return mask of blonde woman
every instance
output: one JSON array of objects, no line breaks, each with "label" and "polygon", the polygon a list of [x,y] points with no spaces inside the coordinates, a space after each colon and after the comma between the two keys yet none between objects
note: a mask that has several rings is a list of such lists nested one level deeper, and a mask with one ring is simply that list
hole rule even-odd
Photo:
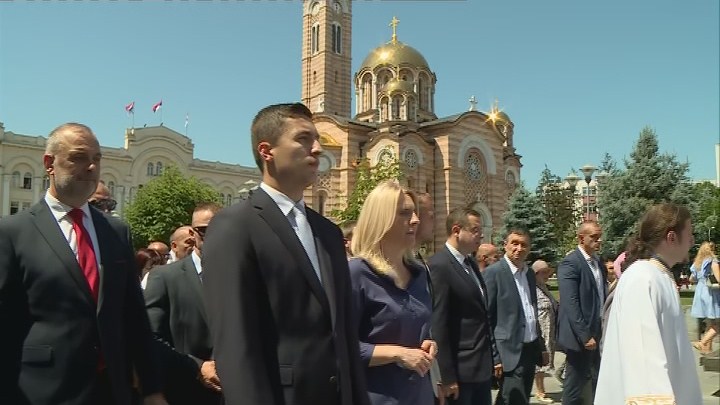
[{"label": "blonde woman", "polygon": [[691,311],[691,315],[696,318],[700,319],[704,318],[707,326],[706,331],[699,342],[693,342],[693,346],[703,354],[706,354],[712,351],[712,342],[718,331],[718,324],[720,320],[720,289],[716,288],[711,288],[708,284],[708,280],[712,274],[716,280],[720,280],[720,266],[714,252],[715,245],[711,242],[704,242],[701,245],[691,267],[692,278],[697,281]]},{"label": "blonde woman", "polygon": [[356,225],[352,241],[352,251],[355,256],[349,263],[355,312],[358,328],[361,358],[366,367],[368,393],[372,404],[395,405],[432,405],[434,396],[428,371],[437,351],[436,343],[429,339],[430,319],[432,304],[427,285],[427,274],[425,270],[407,257],[415,244],[415,235],[419,221],[416,212],[416,200],[414,194],[400,187],[397,181],[387,181],[378,185],[366,198]]}]

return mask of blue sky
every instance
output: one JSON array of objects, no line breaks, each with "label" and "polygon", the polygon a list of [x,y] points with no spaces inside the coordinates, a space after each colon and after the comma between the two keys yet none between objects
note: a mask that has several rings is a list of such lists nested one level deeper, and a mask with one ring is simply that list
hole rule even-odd
[{"label": "blue sky", "polygon": [[[690,162],[690,177],[698,179],[715,178],[714,144],[720,142],[719,28],[720,12],[717,0],[609,0],[586,2],[563,0],[381,1],[354,1],[352,35],[353,74],[370,50],[391,39],[388,23],[394,15],[399,18],[398,38],[422,52],[437,75],[436,112],[441,117],[465,111],[473,94],[479,101],[478,109],[487,111],[495,98],[515,123],[515,144],[523,159],[522,179],[533,190],[545,165],[560,176],[587,163],[598,164],[607,151],[619,161],[628,156],[640,130],[648,124],[657,131],[661,149]],[[135,126],[159,124],[160,117],[149,110],[162,97],[164,125],[183,133],[186,112],[191,116],[187,135],[194,140],[196,158],[253,165],[249,143],[249,124],[258,109],[270,103],[300,100],[301,6],[299,1],[244,1],[224,2],[3,2],[0,6],[0,120],[10,132],[43,136],[60,123],[77,120],[91,126],[105,146],[122,146],[124,130],[131,122],[123,110],[126,103],[135,100]]]}]

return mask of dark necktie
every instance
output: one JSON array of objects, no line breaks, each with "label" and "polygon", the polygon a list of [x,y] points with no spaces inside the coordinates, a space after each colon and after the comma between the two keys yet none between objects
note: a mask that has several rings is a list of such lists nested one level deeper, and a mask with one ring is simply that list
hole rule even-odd
[{"label": "dark necktie", "polygon": [[76,208],[71,210],[69,214],[73,223],[73,227],[77,240],[77,250],[78,262],[89,285],[94,300],[97,304],[99,289],[99,276],[96,257],[91,238],[83,224],[83,218],[84,214],[81,209]]}]

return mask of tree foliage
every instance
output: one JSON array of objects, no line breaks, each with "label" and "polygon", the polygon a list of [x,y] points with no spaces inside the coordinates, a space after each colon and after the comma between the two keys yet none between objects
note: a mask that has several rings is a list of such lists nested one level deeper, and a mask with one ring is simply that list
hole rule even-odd
[{"label": "tree foliage", "polygon": [[710,241],[715,242],[716,246],[720,245],[720,188],[715,186],[710,182],[703,182],[693,185],[693,199],[696,203],[696,211],[693,217],[693,222],[695,234],[695,238],[698,243],[702,241]]},{"label": "tree foliage", "polygon": [[330,215],[341,222],[354,221],[358,219],[363,204],[368,194],[382,181],[392,179],[400,179],[402,175],[399,163],[394,157],[380,162],[374,166],[370,166],[369,160],[364,159],[358,164],[355,185],[347,201],[346,207],[342,210],[334,210]]},{"label": "tree foliage", "polygon": [[673,202],[687,205],[694,211],[691,195],[691,187],[687,176],[688,164],[677,162],[676,157],[670,154],[660,154],[657,137],[653,128],[645,127],[641,131],[629,159],[625,160],[625,170],[610,171],[610,175],[606,180],[598,196],[598,207],[600,215],[600,222],[604,233],[602,253],[614,256],[624,249],[623,244],[633,231],[637,222],[649,206],[662,202]]},{"label": "tree foliage", "polygon": [[531,250],[527,260],[531,263],[537,259],[541,259],[553,264],[558,257],[556,253],[556,245],[551,223],[546,220],[546,213],[538,197],[532,194],[521,185],[515,191],[510,200],[508,209],[503,217],[503,237],[510,228],[520,228],[525,229],[529,232],[531,239]]},{"label": "tree foliage", "polygon": [[210,186],[193,177],[185,177],[175,166],[168,166],[161,175],[154,178],[138,190],[134,201],[129,204],[125,211],[125,219],[130,226],[134,243],[138,247],[147,246],[148,242],[155,240],[166,241],[177,227],[190,224],[193,209],[197,204],[205,202],[220,202],[220,194]]},{"label": "tree foliage", "polygon": [[541,205],[545,212],[546,219],[550,223],[553,235],[553,248],[556,253],[556,257],[563,257],[567,251],[571,250],[576,244],[576,224],[580,218],[580,214],[576,208],[572,189],[565,187],[560,177],[552,173],[546,166],[541,175],[538,186],[536,190],[536,195]]}]

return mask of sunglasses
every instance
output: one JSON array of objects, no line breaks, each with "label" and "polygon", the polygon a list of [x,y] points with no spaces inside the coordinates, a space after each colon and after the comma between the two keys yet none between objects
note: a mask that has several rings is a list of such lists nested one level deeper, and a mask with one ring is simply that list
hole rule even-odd
[{"label": "sunglasses", "polygon": [[195,227],[192,227],[193,230],[198,233],[198,234],[202,239],[205,236],[208,226],[199,226]]},{"label": "sunglasses", "polygon": [[97,200],[89,201],[89,205],[90,205],[102,211],[114,211],[117,205],[117,201],[113,199],[103,199],[101,200]]}]

